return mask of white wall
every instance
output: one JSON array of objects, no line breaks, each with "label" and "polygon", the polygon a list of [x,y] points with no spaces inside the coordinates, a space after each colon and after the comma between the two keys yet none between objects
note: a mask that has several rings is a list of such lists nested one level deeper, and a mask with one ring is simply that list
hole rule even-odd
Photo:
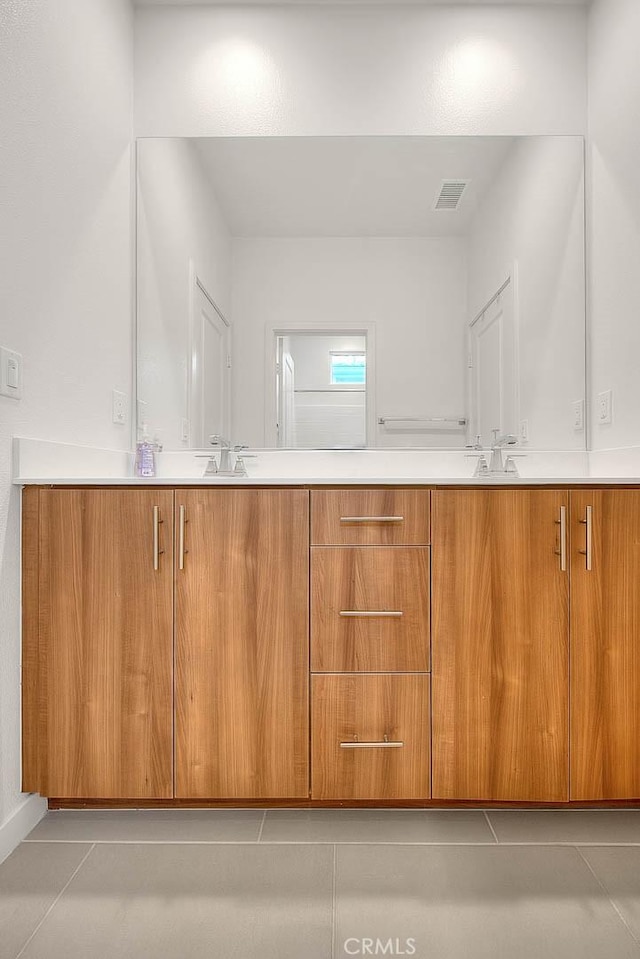
[{"label": "white wall", "polygon": [[188,140],[172,139],[138,141],[138,278],[137,282],[139,398],[146,404],[144,415],[152,434],[159,428],[159,439],[170,450],[191,445],[182,441],[181,419],[188,416],[187,393],[187,369],[189,360],[192,286],[190,274],[190,262],[219,308],[230,319],[230,271],[231,249],[229,232],[195,144]]},{"label": "white wall", "polygon": [[0,0],[0,127],[3,136],[0,157],[0,343],[21,352],[24,358],[24,399],[20,402],[0,397],[0,826],[20,808],[19,625],[19,491],[11,485],[10,441],[13,434],[124,449],[130,447],[130,427],[116,427],[111,422],[111,388],[132,392],[132,222],[130,149],[132,118],[132,22],[128,0],[31,0],[30,4]]},{"label": "white wall", "polygon": [[[592,445],[595,450],[640,444],[640,316],[640,191],[638,184],[640,165],[640,3],[636,0],[595,0],[589,19],[589,168],[590,172],[589,239],[589,278],[591,367],[591,398],[593,406]],[[598,426],[595,414],[598,392],[613,389],[613,423],[609,426]]]},{"label": "white wall", "polygon": [[529,138],[516,140],[477,213],[469,238],[469,321],[473,319],[505,281],[517,262],[516,298],[519,347],[520,419],[528,420],[529,446],[534,449],[579,449],[585,446],[585,432],[573,429],[573,403],[585,397],[584,147],[581,138]]},{"label": "white wall", "polygon": [[136,14],[136,133],[141,136],[427,134],[469,134],[584,133],[586,124],[586,15],[583,7],[413,6],[390,4],[386,6],[177,7],[140,7]]},{"label": "white wall", "polygon": [[[233,437],[252,446],[264,446],[265,369],[264,354],[265,328],[283,323],[335,323],[340,328],[358,328],[359,323],[375,323],[375,407],[378,416],[457,416],[465,409],[464,326],[466,303],[465,241],[461,239],[388,238],[234,239],[232,277],[234,330]],[[462,434],[392,435],[379,430],[372,445],[461,445]]]}]

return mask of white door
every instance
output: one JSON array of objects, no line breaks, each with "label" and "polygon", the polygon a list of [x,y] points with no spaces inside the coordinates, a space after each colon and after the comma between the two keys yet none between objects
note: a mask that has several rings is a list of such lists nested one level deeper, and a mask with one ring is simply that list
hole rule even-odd
[{"label": "white door", "polygon": [[293,357],[287,352],[283,352],[281,362],[281,394],[280,437],[280,445],[285,448],[294,448],[296,444],[295,423],[295,371]]},{"label": "white door", "polygon": [[203,448],[209,446],[209,437],[215,433],[229,437],[230,421],[230,330],[228,324],[200,285],[196,283],[194,301],[192,372],[191,413],[192,446]]},{"label": "white door", "polygon": [[479,434],[483,445],[490,445],[494,432],[518,434],[518,377],[517,344],[512,284],[510,283],[503,291],[472,324],[470,329],[472,430],[473,437]]}]

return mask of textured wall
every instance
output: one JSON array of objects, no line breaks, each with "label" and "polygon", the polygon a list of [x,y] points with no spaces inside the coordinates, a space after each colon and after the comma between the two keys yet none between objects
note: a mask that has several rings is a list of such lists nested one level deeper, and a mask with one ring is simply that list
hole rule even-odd
[{"label": "textured wall", "polygon": [[210,7],[141,7],[136,14],[136,131],[139,136],[286,134],[296,135],[585,133],[586,116],[586,13],[582,7],[408,6],[391,4],[380,6],[238,8]]},{"label": "textured wall", "polygon": [[16,434],[117,448],[129,447],[130,429],[111,424],[111,388],[131,392],[132,348],[131,315],[131,173],[132,27],[129,0],[0,0],[0,125],[2,140],[0,163],[0,343],[24,354],[24,399],[20,402],[0,397],[0,826],[20,804],[19,770],[19,491],[10,485],[10,437]]}]

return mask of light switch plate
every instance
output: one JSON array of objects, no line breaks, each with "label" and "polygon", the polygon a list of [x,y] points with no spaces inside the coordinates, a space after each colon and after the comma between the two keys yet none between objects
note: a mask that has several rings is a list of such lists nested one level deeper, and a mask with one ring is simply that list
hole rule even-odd
[{"label": "light switch plate", "polygon": [[528,443],[529,439],[529,423],[528,419],[522,419],[520,422],[520,443]]},{"label": "light switch plate", "polygon": [[182,442],[189,443],[190,439],[190,421],[186,418],[181,418],[181,438]]},{"label": "light switch plate", "polygon": [[584,400],[579,400],[572,403],[573,417],[573,429],[578,432],[584,430]]},{"label": "light switch plate", "polygon": [[112,416],[114,424],[122,425],[126,425],[128,416],[128,398],[127,394],[114,389],[112,393]]},{"label": "light switch plate", "polygon": [[606,425],[612,423],[612,405],[613,401],[612,396],[612,390],[608,390],[598,394],[597,401],[597,421],[599,425]]},{"label": "light switch plate", "polygon": [[12,398],[18,400],[22,398],[22,355],[16,352],[5,348],[0,347],[0,395]]}]

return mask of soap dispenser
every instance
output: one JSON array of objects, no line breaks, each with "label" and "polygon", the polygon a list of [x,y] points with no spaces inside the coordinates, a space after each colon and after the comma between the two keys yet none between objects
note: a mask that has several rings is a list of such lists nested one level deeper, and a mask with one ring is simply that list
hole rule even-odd
[{"label": "soap dispenser", "polygon": [[150,441],[147,424],[142,424],[141,437],[136,446],[135,471],[136,476],[143,478],[151,478],[155,476],[156,472],[156,463],[155,459],[156,449],[156,444]]}]

